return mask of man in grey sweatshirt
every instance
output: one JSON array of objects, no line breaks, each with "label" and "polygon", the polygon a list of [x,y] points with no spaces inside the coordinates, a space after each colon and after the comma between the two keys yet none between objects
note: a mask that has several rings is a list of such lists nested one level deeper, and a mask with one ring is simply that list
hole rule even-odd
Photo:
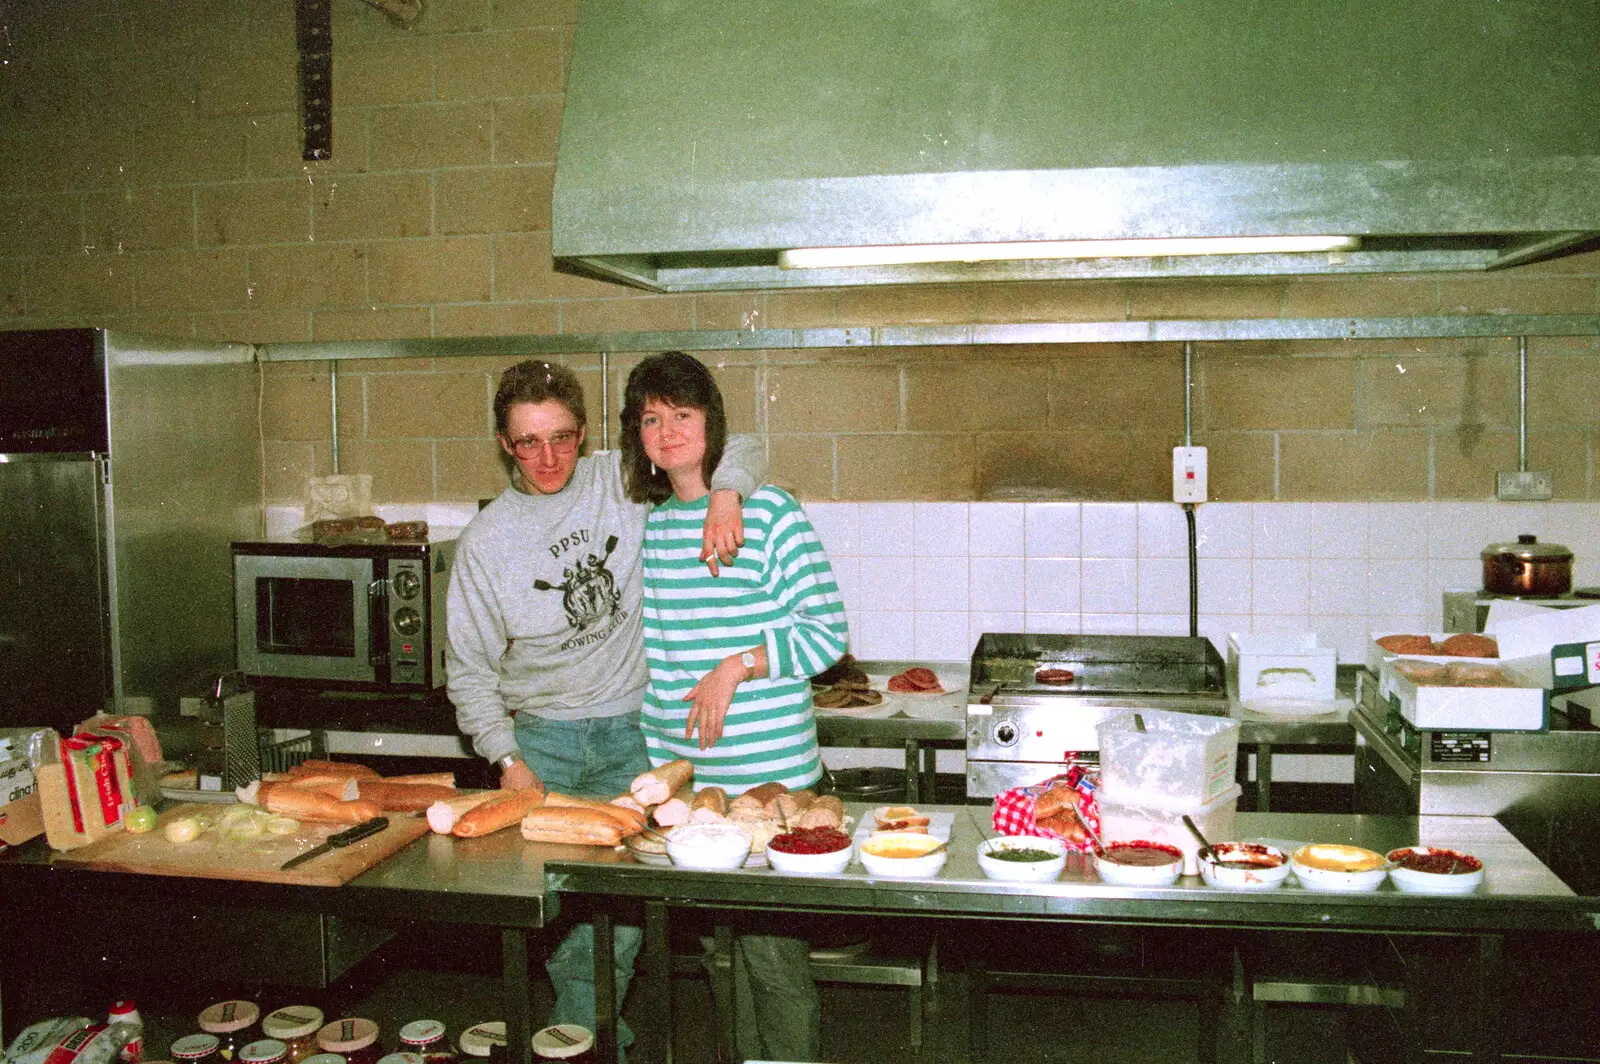
[{"label": "man in grey sweatshirt", "polygon": [[[605,799],[626,791],[633,778],[650,767],[638,719],[647,676],[643,646],[641,553],[647,507],[626,498],[617,451],[579,456],[587,427],[582,390],[572,371],[558,364],[528,359],[503,373],[494,401],[497,440],[516,465],[511,486],[475,516],[460,536],[448,592],[447,688],[458,722],[478,753],[499,767],[502,787],[519,790],[540,781],[550,790]],[[743,539],[742,503],[765,479],[765,464],[759,439],[734,435],[716,470],[700,556],[715,575],[719,560],[730,563]],[[546,963],[557,993],[550,1022],[594,1026],[592,927],[576,927]],[[625,993],[640,943],[638,928],[618,927],[615,955],[618,1002]]]}]

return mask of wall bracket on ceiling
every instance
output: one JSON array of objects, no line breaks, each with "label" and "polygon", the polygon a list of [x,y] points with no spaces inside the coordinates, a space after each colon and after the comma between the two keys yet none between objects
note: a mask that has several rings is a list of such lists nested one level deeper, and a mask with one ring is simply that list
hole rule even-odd
[{"label": "wall bracket on ceiling", "polygon": [[303,132],[304,138],[303,159],[313,161],[330,160],[332,152],[332,45],[331,0],[295,0],[295,14]]},{"label": "wall bracket on ceiling", "polygon": [[401,28],[409,29],[423,13],[423,0],[363,0],[361,1],[381,12],[393,23]]}]

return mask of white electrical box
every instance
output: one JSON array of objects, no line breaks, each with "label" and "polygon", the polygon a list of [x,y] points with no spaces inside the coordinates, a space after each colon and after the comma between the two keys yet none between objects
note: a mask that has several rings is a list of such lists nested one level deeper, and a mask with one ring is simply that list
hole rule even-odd
[{"label": "white electrical box", "polygon": [[1176,447],[1173,451],[1173,498],[1176,503],[1202,503],[1207,501],[1207,449],[1203,447]]}]

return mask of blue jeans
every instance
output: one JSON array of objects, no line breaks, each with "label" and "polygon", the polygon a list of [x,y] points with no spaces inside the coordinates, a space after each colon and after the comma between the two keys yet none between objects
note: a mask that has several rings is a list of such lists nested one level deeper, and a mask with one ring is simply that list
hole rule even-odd
[{"label": "blue jeans", "polygon": [[[633,779],[650,767],[637,712],[623,715],[572,721],[555,721],[523,713],[515,717],[514,732],[523,760],[549,790],[582,797],[610,798],[627,791]],[[573,1023],[595,1031],[595,973],[593,925],[583,924],[574,927],[545,963],[556,994],[549,1024]],[[626,994],[642,942],[642,929],[633,926],[615,925],[613,959],[618,1009]],[[630,1046],[634,1037],[625,1023],[618,1023],[619,1045]]]}]

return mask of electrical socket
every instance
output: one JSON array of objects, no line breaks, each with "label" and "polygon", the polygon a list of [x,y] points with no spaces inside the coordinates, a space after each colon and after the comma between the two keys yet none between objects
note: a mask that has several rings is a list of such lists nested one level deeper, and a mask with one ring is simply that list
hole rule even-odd
[{"label": "electrical socket", "polygon": [[1553,474],[1548,471],[1520,471],[1497,473],[1497,499],[1501,501],[1541,501],[1550,500],[1553,496]]},{"label": "electrical socket", "polygon": [[1173,451],[1173,501],[1180,503],[1203,503],[1207,501],[1208,485],[1208,472],[1207,449],[1203,447],[1176,447]]}]

